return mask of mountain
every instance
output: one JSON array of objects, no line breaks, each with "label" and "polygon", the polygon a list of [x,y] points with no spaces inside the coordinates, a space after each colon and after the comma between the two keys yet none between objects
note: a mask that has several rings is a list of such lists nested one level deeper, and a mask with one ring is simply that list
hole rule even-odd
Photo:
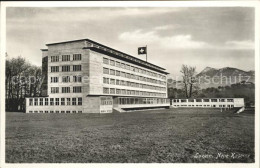
[{"label": "mountain", "polygon": [[216,75],[217,69],[209,67],[207,67],[201,71],[197,76],[204,76],[205,75],[210,76],[214,76],[215,73]]},{"label": "mountain", "polygon": [[[240,82],[247,83],[255,83],[255,71],[246,71],[239,69],[230,67],[226,67],[219,69],[214,68],[210,67],[206,67],[206,68],[196,75],[199,85],[200,88],[203,89],[211,87],[228,86],[229,86],[236,83],[242,83]],[[177,81],[171,80],[173,81],[168,81],[168,87],[176,88],[178,89],[182,88],[182,83],[181,81]]]},{"label": "mountain", "polygon": [[235,76],[240,76],[238,75],[245,76],[254,76],[254,71],[244,71],[236,68],[228,67],[223,68],[219,69],[211,68],[212,67],[207,67],[203,70],[198,74],[197,73],[197,77],[202,76],[210,76],[208,77],[221,76],[221,75],[224,76],[228,77]]},{"label": "mountain", "polygon": [[198,74],[195,76],[199,79],[200,87],[203,88],[213,87],[224,86],[229,86],[233,84],[238,83],[244,82],[254,83],[255,79],[255,71],[245,71],[240,69],[229,67],[225,67],[220,69],[210,68],[212,67],[207,67],[204,69]]}]

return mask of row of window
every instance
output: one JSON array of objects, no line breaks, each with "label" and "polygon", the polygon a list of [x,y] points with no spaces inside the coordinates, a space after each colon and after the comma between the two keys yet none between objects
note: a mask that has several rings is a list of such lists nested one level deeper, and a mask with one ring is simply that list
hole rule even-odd
[{"label": "row of window", "polygon": [[29,106],[46,106],[50,105],[52,106],[56,105],[54,106],[63,105],[82,105],[82,98],[80,97],[76,98],[30,98],[29,101]]},{"label": "row of window", "polygon": [[108,88],[104,87],[103,89],[103,93],[106,94],[113,94],[126,95],[130,95],[145,96],[163,97],[166,97],[166,94],[165,93],[161,93],[149,92],[144,91],[130,90],[122,89]]},{"label": "row of window", "polygon": [[155,86],[139,83],[138,83],[127,81],[115,79],[103,77],[103,83],[106,84],[118,85],[127,86],[139,88],[149,89],[153,90],[164,91],[167,89],[165,87],[161,87]]},{"label": "row of window", "polygon": [[169,103],[169,99],[157,98],[118,98],[118,104],[122,105],[129,104],[159,104],[157,105]]},{"label": "row of window", "polygon": [[[62,81],[63,83],[67,83],[71,81],[70,78],[70,76],[62,76]],[[73,82],[82,82],[82,77],[80,76],[73,76]],[[58,83],[59,81],[59,77],[51,77],[51,83]]]},{"label": "row of window", "polygon": [[173,102],[203,102],[201,101],[206,102],[234,102],[234,99],[174,99]]},{"label": "row of window", "polygon": [[29,111],[29,113],[82,113],[82,111],[77,111],[73,110],[73,111],[66,110],[65,112],[64,110],[58,111],[60,110],[52,111],[54,110],[47,111],[49,110],[41,111],[43,110],[37,111],[38,110],[34,111]]},{"label": "row of window", "polygon": [[104,74],[108,74],[112,75],[119,76],[131,79],[133,79],[146,82],[157,84],[164,85],[166,85],[166,82],[164,81],[162,81],[154,79],[141,76],[133,74],[127,73],[122,71],[118,71],[116,70],[103,67],[103,72]]},{"label": "row of window", "polygon": [[[81,56],[81,54],[73,54],[73,61],[77,61],[82,59]],[[62,57],[62,61],[70,61],[70,55],[62,55],[61,59]],[[51,56],[51,62],[59,62],[59,56]]]},{"label": "row of window", "polygon": [[[72,90],[73,90],[73,93],[82,93],[82,87],[80,86],[74,86]],[[62,93],[70,93],[70,87],[61,87],[62,89]],[[59,87],[51,87],[51,93],[59,93]]]},{"label": "row of window", "polygon": [[224,105],[218,105],[220,106],[216,105],[174,105],[172,106],[179,107],[225,107],[232,108],[235,106],[233,105],[226,105],[228,106]]},{"label": "row of window", "polygon": [[103,57],[103,63],[106,64],[107,64],[118,67],[125,69],[130,70],[134,72],[138,72],[139,73],[144,74],[155,77],[160,78],[166,80],[166,76],[159,74],[158,74],[154,72],[150,71],[140,68],[133,66],[131,66],[128,64],[117,61]]},{"label": "row of window", "polygon": [[[64,72],[70,72],[71,70],[70,65],[64,65],[62,66],[61,67],[61,71]],[[81,65],[73,65],[72,68],[73,71],[81,71]],[[59,72],[60,69],[59,66],[51,66],[51,72]]]}]

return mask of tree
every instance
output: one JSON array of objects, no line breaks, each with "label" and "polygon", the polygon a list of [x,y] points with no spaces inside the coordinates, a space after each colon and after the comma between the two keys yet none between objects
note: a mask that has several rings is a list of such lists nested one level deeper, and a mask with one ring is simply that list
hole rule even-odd
[{"label": "tree", "polygon": [[196,73],[196,67],[191,67],[186,65],[182,65],[181,71],[180,72],[182,73],[183,85],[183,89],[185,93],[186,98],[190,98],[196,95],[197,94],[199,93],[197,92],[199,88],[197,82],[196,75],[195,77]]},{"label": "tree", "polygon": [[[6,77],[5,81],[6,89],[6,111],[24,111],[25,109],[25,97],[28,96],[40,96],[41,73],[41,67],[34,66],[27,62],[24,58],[20,57],[10,59],[6,56]],[[34,77],[35,82],[30,81],[30,77]]]}]

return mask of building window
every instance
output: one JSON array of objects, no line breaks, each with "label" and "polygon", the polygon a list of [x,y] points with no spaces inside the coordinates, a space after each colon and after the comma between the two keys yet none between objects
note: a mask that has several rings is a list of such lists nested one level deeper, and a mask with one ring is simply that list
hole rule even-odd
[{"label": "building window", "polygon": [[234,100],[232,99],[227,99],[227,102],[234,102]]},{"label": "building window", "polygon": [[45,98],[45,106],[48,106],[48,98]]},{"label": "building window", "polygon": [[79,60],[81,60],[81,54],[73,54],[73,59],[74,61]]},{"label": "building window", "polygon": [[76,105],[76,98],[72,98],[72,105]]},{"label": "building window", "polygon": [[130,65],[126,64],[125,68],[128,70],[130,70]]},{"label": "building window", "polygon": [[80,98],[82,97],[78,98],[78,105],[82,105],[82,98]]},{"label": "building window", "polygon": [[115,75],[115,70],[111,69],[110,70],[110,75]]},{"label": "building window", "polygon": [[59,93],[59,87],[51,87],[51,93]]},{"label": "building window", "polygon": [[120,71],[116,71],[116,76],[120,76]]},{"label": "building window", "polygon": [[125,69],[125,64],[123,63],[121,63],[121,68]]},{"label": "building window", "polygon": [[114,88],[110,88],[110,94],[115,94],[115,89]]},{"label": "building window", "polygon": [[121,90],[120,89],[116,89],[116,94],[121,94]]},{"label": "building window", "polygon": [[109,88],[103,88],[103,93],[105,94],[109,94]]},{"label": "building window", "polygon": [[50,104],[51,106],[54,105],[54,98],[50,98]]},{"label": "building window", "polygon": [[120,62],[116,62],[116,67],[121,67],[121,66]]},{"label": "building window", "polygon": [[58,79],[60,78],[56,77],[51,77],[51,83],[58,83]]},{"label": "building window", "polygon": [[115,79],[110,79],[110,84],[111,84],[115,85]]},{"label": "building window", "polygon": [[73,65],[73,71],[81,71],[81,65]]},{"label": "building window", "polygon": [[51,72],[59,72],[59,66],[51,66]]},{"label": "building window", "polygon": [[70,55],[62,55],[62,61],[70,61]]},{"label": "building window", "polygon": [[219,99],[220,102],[225,102],[225,99]]},{"label": "building window", "polygon": [[75,86],[77,87],[73,87],[73,93],[81,93],[82,91],[82,87],[80,86]]},{"label": "building window", "polygon": [[103,73],[105,74],[109,74],[109,69],[107,68],[103,68]]},{"label": "building window", "polygon": [[73,82],[82,82],[82,77],[80,76],[73,76]]},{"label": "building window", "polygon": [[62,82],[66,83],[70,82],[70,76],[63,76],[62,78]]},{"label": "building window", "polygon": [[125,72],[121,72],[121,77],[125,77],[126,75],[126,73]]},{"label": "building window", "polygon": [[109,59],[105,58],[103,58],[103,63],[105,64],[109,64]]},{"label": "building window", "polygon": [[107,78],[103,77],[103,83],[108,84],[109,84],[109,78]]},{"label": "building window", "polygon": [[55,104],[56,106],[59,105],[59,98],[55,98]]},{"label": "building window", "polygon": [[40,98],[40,106],[43,106],[43,98]]},{"label": "building window", "polygon": [[120,85],[120,80],[116,80],[116,85]]},{"label": "building window", "polygon": [[51,56],[51,62],[58,62],[59,60],[59,56]]},{"label": "building window", "polygon": [[115,66],[115,61],[114,60],[110,60],[110,65]]},{"label": "building window", "polygon": [[70,102],[70,98],[67,98],[67,105],[68,105],[72,104]]},{"label": "building window", "polygon": [[31,97],[29,100],[29,106],[33,106],[33,99]]},{"label": "building window", "polygon": [[122,89],[121,92],[122,94],[126,94],[126,90],[124,89]]},{"label": "building window", "polygon": [[217,99],[211,99],[211,102],[217,102]]},{"label": "building window", "polygon": [[130,78],[130,74],[128,73],[126,73],[126,78]]},{"label": "building window", "polygon": [[64,65],[66,66],[62,66],[62,72],[69,72],[70,70],[70,66],[68,65]]},{"label": "building window", "polygon": [[70,93],[70,87],[62,87],[62,93]]},{"label": "building window", "polygon": [[65,98],[61,98],[61,105],[65,105]]}]

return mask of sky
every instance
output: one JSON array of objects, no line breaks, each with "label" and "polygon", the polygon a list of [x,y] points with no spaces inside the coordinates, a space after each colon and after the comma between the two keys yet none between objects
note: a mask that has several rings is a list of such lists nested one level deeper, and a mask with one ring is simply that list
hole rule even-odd
[{"label": "sky", "polygon": [[111,8],[107,7],[103,8],[46,8],[36,7],[32,8],[26,7],[8,7],[6,17],[6,37],[7,52],[9,57],[23,56],[33,64],[40,66],[42,57],[40,49],[47,48],[44,44],[87,38],[121,51],[139,58],[145,60],[145,55],[137,55],[137,48],[147,45],[148,61],[159,66],[164,67],[171,76],[179,75],[182,64],[191,66],[195,66],[198,73],[207,67],[217,68],[232,67],[238,68],[247,71],[254,70],[254,8],[244,7],[194,7],[158,8],[154,7],[144,8]]}]

